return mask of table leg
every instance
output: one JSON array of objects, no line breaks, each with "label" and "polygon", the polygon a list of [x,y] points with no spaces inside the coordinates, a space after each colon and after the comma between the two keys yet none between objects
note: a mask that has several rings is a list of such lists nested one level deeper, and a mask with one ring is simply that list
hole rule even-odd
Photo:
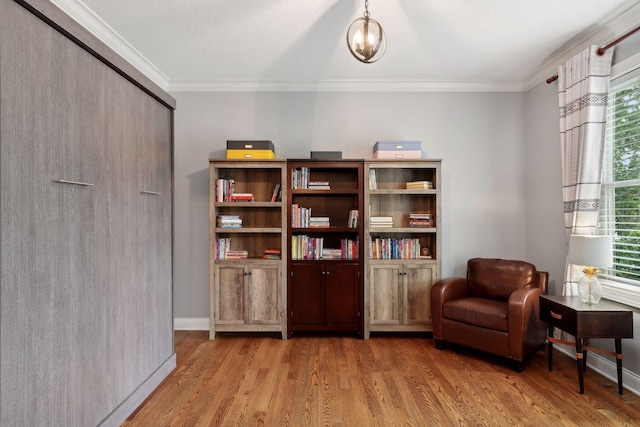
[{"label": "table leg", "polygon": [[583,356],[583,360],[582,358],[583,364],[583,372],[586,372],[587,368],[587,351],[584,347],[587,346],[589,341],[587,337],[586,339],[584,339],[582,343],[583,346],[583,352],[582,351]]},{"label": "table leg", "polygon": [[621,396],[623,394],[622,373],[622,359],[621,342],[621,338],[615,338],[615,342],[616,362],[617,366],[618,388],[618,392]]},{"label": "table leg", "polygon": [[[553,344],[551,340],[548,340],[548,371],[552,371],[552,356]],[[554,337],[553,336],[554,330],[554,326],[550,323],[548,325],[548,338]]]},{"label": "table leg", "polygon": [[580,394],[584,394],[584,379],[583,360],[584,354],[582,346],[582,339],[576,336],[575,338],[576,350],[576,359],[577,363],[578,371],[579,386]]}]

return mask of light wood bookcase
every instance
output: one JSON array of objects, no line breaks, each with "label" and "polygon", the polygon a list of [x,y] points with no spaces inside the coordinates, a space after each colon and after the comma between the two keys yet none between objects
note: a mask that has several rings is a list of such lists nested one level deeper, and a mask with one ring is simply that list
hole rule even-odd
[{"label": "light wood bookcase", "polygon": [[[276,160],[236,160],[210,159],[210,339],[215,339],[216,332],[279,332],[286,340],[286,290],[284,276],[286,269],[286,223],[287,215],[285,210],[286,192],[286,161]],[[216,201],[216,183],[218,179],[234,180],[236,193],[251,193],[255,201]],[[218,257],[217,246],[218,239],[230,239],[230,250],[246,250],[249,256],[239,259],[227,259]],[[242,228],[223,228],[218,226],[217,220],[220,215],[239,216],[242,220]],[[267,249],[277,249],[281,251],[280,259],[263,259]],[[280,193],[276,201],[271,201],[276,185],[280,185]]]},{"label": "light wood bookcase", "polygon": [[[441,160],[371,160],[365,162],[365,225],[365,253],[367,269],[365,281],[365,308],[364,336],[367,340],[373,331],[432,331],[431,310],[431,286],[441,277]],[[429,213],[431,221],[430,227],[410,227],[410,217],[412,213]],[[407,189],[406,182],[429,181],[434,188]],[[393,224],[388,227],[377,227],[371,222],[371,217],[387,217]],[[429,258],[411,252],[418,244],[422,249],[427,248]]]}]

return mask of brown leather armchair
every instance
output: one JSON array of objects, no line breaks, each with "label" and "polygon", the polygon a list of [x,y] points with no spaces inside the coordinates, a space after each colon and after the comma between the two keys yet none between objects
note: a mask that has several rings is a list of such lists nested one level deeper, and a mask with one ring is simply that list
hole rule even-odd
[{"label": "brown leather armchair", "polygon": [[432,308],[433,332],[436,348],[443,349],[446,341],[466,346],[508,358],[512,361],[514,370],[521,372],[524,368],[524,361],[530,354],[543,347],[546,336],[546,325],[539,317],[539,296],[547,292],[548,272],[537,272],[535,266],[523,261],[495,259],[474,258],[467,262],[467,278],[450,278],[438,281],[432,288]]}]

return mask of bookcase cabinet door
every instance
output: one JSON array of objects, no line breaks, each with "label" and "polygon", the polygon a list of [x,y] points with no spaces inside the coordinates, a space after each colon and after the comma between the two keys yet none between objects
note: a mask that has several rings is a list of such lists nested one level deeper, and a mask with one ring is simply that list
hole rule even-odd
[{"label": "bookcase cabinet door", "polygon": [[216,291],[216,305],[215,318],[217,324],[244,324],[245,314],[245,265],[225,265],[216,267],[216,273],[218,284]]},{"label": "bookcase cabinet door", "polygon": [[326,307],[326,320],[328,324],[337,325],[359,325],[361,318],[361,281],[359,275],[359,266],[356,264],[340,264],[338,265],[327,265],[324,272],[326,291],[325,303]]},{"label": "bookcase cabinet door", "polygon": [[403,297],[404,311],[404,316],[403,323],[409,325],[426,325],[431,326],[431,289],[436,277],[434,266],[415,264],[408,264],[404,266],[404,293]]},{"label": "bookcase cabinet door", "polygon": [[247,323],[257,325],[277,325],[281,324],[282,303],[280,299],[281,268],[278,266],[251,266],[249,272],[250,278],[247,291]]},{"label": "bookcase cabinet door", "polygon": [[369,295],[369,323],[376,325],[399,325],[401,321],[402,297],[402,270],[401,266],[395,265],[375,265],[370,268]]},{"label": "bookcase cabinet door", "polygon": [[290,296],[291,305],[290,310],[291,314],[292,328],[301,325],[321,325],[325,323],[325,296],[324,273],[324,266],[319,263],[307,263],[303,264],[297,264],[292,267],[292,282]]}]

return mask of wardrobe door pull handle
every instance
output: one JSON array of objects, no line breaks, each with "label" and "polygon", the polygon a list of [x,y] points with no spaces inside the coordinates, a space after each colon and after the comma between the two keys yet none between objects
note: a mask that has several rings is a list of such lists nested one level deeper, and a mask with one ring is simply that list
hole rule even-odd
[{"label": "wardrobe door pull handle", "polygon": [[150,191],[146,190],[142,190],[141,193],[142,194],[157,195],[161,195],[161,193],[159,192]]},{"label": "wardrobe door pull handle", "polygon": [[76,181],[72,181],[68,180],[59,179],[57,180],[53,180],[53,182],[57,183],[74,185],[85,186],[94,186],[94,184],[90,183],[80,182]]}]

